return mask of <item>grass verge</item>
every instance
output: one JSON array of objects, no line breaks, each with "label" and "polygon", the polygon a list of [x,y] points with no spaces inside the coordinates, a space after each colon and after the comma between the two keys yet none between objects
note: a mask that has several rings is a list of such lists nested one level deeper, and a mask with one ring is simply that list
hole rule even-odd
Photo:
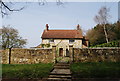
[{"label": "grass verge", "polygon": [[95,63],[91,62],[93,63],[89,62],[91,63],[75,63],[71,64],[70,68],[73,74],[73,77],[76,78],[120,78],[120,62],[93,62]]},{"label": "grass verge", "polygon": [[47,77],[50,71],[53,67],[52,65],[54,65],[50,63],[46,64],[41,63],[39,64],[3,64],[2,67],[2,77],[5,78],[38,78]]}]

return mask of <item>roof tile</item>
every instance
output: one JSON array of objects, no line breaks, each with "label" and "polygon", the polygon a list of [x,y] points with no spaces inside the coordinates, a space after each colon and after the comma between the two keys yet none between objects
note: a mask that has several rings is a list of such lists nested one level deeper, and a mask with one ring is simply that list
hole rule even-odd
[{"label": "roof tile", "polygon": [[79,30],[44,30],[43,35],[42,33],[42,38],[83,38],[82,32]]}]

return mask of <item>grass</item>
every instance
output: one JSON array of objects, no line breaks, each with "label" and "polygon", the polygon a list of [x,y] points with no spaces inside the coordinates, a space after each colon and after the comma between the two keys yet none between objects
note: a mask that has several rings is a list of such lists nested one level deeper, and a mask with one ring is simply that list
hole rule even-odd
[{"label": "grass", "polygon": [[98,62],[100,63],[94,62],[95,63],[91,62],[93,63],[75,63],[71,64],[70,68],[73,74],[73,77],[78,78],[120,78],[120,62]]},{"label": "grass", "polygon": [[3,64],[2,67],[2,77],[5,78],[38,78],[47,77],[50,71],[53,67],[52,65],[54,65],[50,63],[46,64],[41,63],[39,64]]}]

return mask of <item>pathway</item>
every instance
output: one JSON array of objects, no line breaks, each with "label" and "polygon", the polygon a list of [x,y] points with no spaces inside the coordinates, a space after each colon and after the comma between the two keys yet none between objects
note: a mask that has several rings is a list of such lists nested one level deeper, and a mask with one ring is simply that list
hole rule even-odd
[{"label": "pathway", "polygon": [[62,62],[60,63],[56,63],[54,66],[54,68],[51,72],[48,78],[47,77],[47,81],[72,81],[71,78],[72,78],[71,75],[70,67],[69,69],[70,64]]}]

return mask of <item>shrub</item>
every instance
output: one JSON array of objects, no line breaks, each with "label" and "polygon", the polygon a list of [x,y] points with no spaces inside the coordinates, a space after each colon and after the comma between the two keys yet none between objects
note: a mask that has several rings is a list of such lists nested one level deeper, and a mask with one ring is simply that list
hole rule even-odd
[{"label": "shrub", "polygon": [[91,47],[120,47],[120,40],[116,41],[113,41],[108,43],[104,43],[99,45],[93,46]]}]

